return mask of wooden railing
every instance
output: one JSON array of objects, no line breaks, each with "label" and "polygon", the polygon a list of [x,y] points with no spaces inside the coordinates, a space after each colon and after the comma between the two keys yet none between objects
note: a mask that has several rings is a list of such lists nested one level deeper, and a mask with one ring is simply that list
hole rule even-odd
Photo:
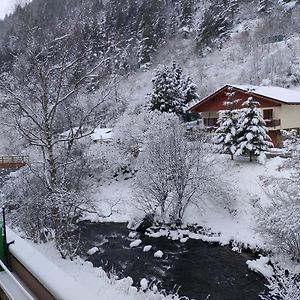
[{"label": "wooden railing", "polygon": [[268,119],[270,120],[265,120],[267,128],[268,127],[273,127],[280,126],[281,124],[281,120],[279,119]]},{"label": "wooden railing", "polygon": [[0,168],[16,168],[20,167],[25,166],[28,161],[28,157],[26,156],[20,156],[14,155],[10,156],[6,155],[7,156],[0,156]]}]

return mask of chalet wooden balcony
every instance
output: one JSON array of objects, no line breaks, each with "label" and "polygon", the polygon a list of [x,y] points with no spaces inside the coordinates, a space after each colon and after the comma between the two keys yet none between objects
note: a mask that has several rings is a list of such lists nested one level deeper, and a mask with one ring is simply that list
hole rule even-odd
[{"label": "chalet wooden balcony", "polygon": [[281,120],[279,119],[266,119],[265,122],[266,122],[266,126],[269,127],[276,127],[281,125]]}]

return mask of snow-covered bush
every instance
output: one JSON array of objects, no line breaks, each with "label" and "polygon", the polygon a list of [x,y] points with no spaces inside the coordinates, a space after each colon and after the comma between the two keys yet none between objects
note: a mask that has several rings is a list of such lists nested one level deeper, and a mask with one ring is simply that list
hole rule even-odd
[{"label": "snow-covered bush", "polygon": [[299,158],[300,152],[300,137],[296,130],[294,129],[290,130],[282,130],[282,134],[284,138],[283,145],[286,150],[290,152],[294,156],[298,156]]},{"label": "snow-covered bush", "polygon": [[241,155],[245,154],[249,155],[250,161],[252,161],[253,156],[260,156],[264,154],[269,148],[273,147],[271,140],[267,133],[268,131],[265,125],[265,122],[258,106],[260,105],[259,102],[254,100],[250,93],[250,95],[247,100],[242,104],[245,108],[242,109],[238,122],[237,127],[238,127],[237,132],[238,137],[237,142],[237,149],[235,153],[237,155]]},{"label": "snow-covered bush", "polygon": [[148,111],[147,111],[142,107],[136,107],[131,111],[126,111],[119,120],[114,129],[114,137],[116,145],[122,150],[127,157],[129,161],[138,156],[142,147],[143,142],[145,137],[145,133],[149,126],[149,120],[150,116]]},{"label": "snow-covered bush", "polygon": [[260,295],[261,299],[266,300],[293,300],[300,299],[300,274],[293,274],[286,270],[282,270],[280,267],[275,267],[275,271],[276,275],[272,277],[268,278],[268,283],[269,282],[267,286],[269,290],[267,294]]},{"label": "snow-covered bush", "polygon": [[176,117],[168,118],[168,115],[162,114],[159,122],[159,116],[147,135],[147,139],[139,161],[139,169],[136,180],[136,199],[140,208],[141,208],[148,214],[158,216],[159,220],[165,222],[181,222],[187,207],[199,194],[211,177],[209,163],[206,159],[208,154],[203,148],[203,141],[199,139],[190,143],[186,135],[186,127]]},{"label": "snow-covered bush", "polygon": [[258,216],[258,229],[262,235],[266,237],[266,241],[269,247],[274,251],[283,252],[289,255],[295,260],[300,261],[300,224],[299,220],[300,210],[300,205],[299,198],[300,200],[299,182],[298,175],[294,178],[290,179],[273,179],[267,191],[267,192],[272,200],[272,204],[270,206],[260,209]]}]

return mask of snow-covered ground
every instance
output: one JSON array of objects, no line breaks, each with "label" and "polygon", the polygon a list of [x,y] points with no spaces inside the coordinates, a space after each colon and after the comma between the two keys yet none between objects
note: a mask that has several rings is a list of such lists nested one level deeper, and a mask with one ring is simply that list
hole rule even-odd
[{"label": "snow-covered ground", "polygon": [[[232,162],[228,156],[215,154],[215,162],[212,166],[215,170],[220,182],[222,182],[227,194],[222,190],[216,195],[200,199],[188,208],[184,221],[184,225],[198,224],[206,229],[200,233],[194,233],[183,230],[176,230],[172,232],[168,230],[161,230],[151,235],[154,236],[168,235],[173,239],[177,239],[184,243],[189,238],[200,239],[207,241],[219,242],[224,245],[233,241],[233,251],[239,251],[241,247],[260,248],[265,248],[263,237],[256,231],[256,221],[255,217],[259,206],[269,205],[270,201],[264,190],[264,178],[275,177],[287,177],[291,174],[281,167],[285,159],[277,157],[266,160],[265,165],[254,162],[250,163],[247,158],[236,158]],[[132,285],[132,281],[129,277],[118,281],[112,276],[108,277],[106,273],[100,268],[93,268],[92,264],[77,258],[73,262],[61,259],[53,244],[35,245],[35,247],[76,282],[85,287],[94,295],[100,295],[105,299],[165,299],[164,295],[156,293],[156,288],[148,290],[144,294],[145,286],[144,281],[140,291]],[[87,214],[84,218],[97,222],[111,221],[116,222],[131,222],[133,218],[141,214],[133,200],[133,183],[132,179],[114,181],[102,186],[94,196],[95,207],[99,210],[100,214]],[[267,258],[249,262],[248,263],[250,269],[270,273],[270,269],[267,264]],[[113,212],[108,218],[100,217],[101,213],[108,215]],[[173,299],[171,295],[166,298]]]},{"label": "snow-covered ground", "polygon": [[[216,171],[217,176],[223,187],[216,195],[207,196],[198,200],[187,209],[184,221],[184,225],[192,225],[196,224],[205,228],[211,237],[198,235],[197,237],[206,240],[219,242],[222,244],[227,244],[231,241],[235,241],[251,248],[264,248],[264,242],[261,236],[256,230],[256,215],[259,206],[265,206],[269,204],[270,200],[266,194],[264,188],[264,178],[275,177],[286,177],[290,176],[289,172],[280,168],[285,159],[279,157],[271,158],[266,160],[265,164],[260,164],[256,162],[249,163],[248,158],[241,157],[231,161],[229,156],[216,154],[215,157],[215,162],[212,166]],[[133,218],[140,217],[144,214],[138,208],[132,197],[133,191],[133,185],[132,180],[119,180],[102,186],[94,196],[95,207],[105,215],[109,215],[108,219],[95,214],[86,214],[83,218],[95,222],[132,222]],[[113,206],[113,213],[110,215],[111,211]]]},{"label": "snow-covered ground", "polygon": [[[277,157],[266,160],[265,164],[260,164],[256,162],[249,163],[248,158],[241,157],[231,161],[227,155],[221,155],[216,157],[217,161],[215,167],[220,180],[224,182],[225,187],[227,194],[216,202],[212,199],[206,199],[205,204],[205,210],[202,205],[200,210],[192,204],[186,213],[185,223],[190,224],[196,224],[200,225],[214,233],[219,233],[218,237],[214,237],[215,240],[219,240],[222,244],[227,244],[231,241],[235,241],[247,245],[252,248],[261,247],[265,246],[262,238],[256,230],[256,215],[259,206],[265,206],[269,204],[270,200],[266,194],[264,188],[264,178],[273,177],[288,177],[290,172],[282,171],[280,167],[284,161],[284,159]],[[223,198],[224,203],[220,202]]]}]

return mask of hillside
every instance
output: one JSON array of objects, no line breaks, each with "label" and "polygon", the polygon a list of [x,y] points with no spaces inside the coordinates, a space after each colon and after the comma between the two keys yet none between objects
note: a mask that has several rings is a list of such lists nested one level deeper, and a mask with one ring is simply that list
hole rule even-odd
[{"label": "hillside", "polygon": [[[266,125],[260,106],[249,90],[245,90],[246,99],[239,109],[228,109],[227,114],[219,114],[217,134],[201,125],[184,122],[187,106],[227,84],[253,86],[276,86],[300,90],[300,1],[276,0],[33,0],[17,7],[15,12],[0,22],[0,153],[27,156],[27,165],[11,175],[1,189],[0,202],[7,207],[9,226],[37,244],[40,249],[71,274],[76,268],[77,280],[91,281],[93,294],[102,290],[130,299],[179,299],[177,287],[182,283],[192,299],[202,291],[197,279],[204,282],[203,296],[209,298],[221,286],[230,293],[246,299],[249,291],[256,300],[266,282],[257,274],[248,275],[249,269],[267,276],[270,290],[265,299],[273,299],[272,294],[283,300],[296,300],[290,294],[299,292],[299,205],[300,143],[299,130],[285,133],[284,149],[273,153],[268,152],[272,146]],[[193,259],[180,266],[180,258],[186,254],[195,255],[195,276],[190,282],[183,277]],[[220,250],[227,258],[223,261],[231,265],[232,254],[238,263],[224,272],[222,255],[209,256],[212,248]],[[210,271],[210,261],[220,269],[206,278],[205,272],[200,272],[203,256]],[[256,277],[258,285],[252,290],[241,289],[235,282],[251,280]],[[233,105],[236,91],[229,87],[222,95]],[[169,287],[166,279],[173,275],[175,288]],[[218,134],[224,141],[223,149],[214,139]],[[116,280],[131,273],[133,279]],[[106,270],[92,268],[89,262]],[[208,253],[200,256],[202,246]],[[232,272],[236,266],[242,273]],[[288,107],[295,112],[294,103]],[[211,299],[222,300],[215,295]],[[221,108],[225,102],[220,100]]]}]

